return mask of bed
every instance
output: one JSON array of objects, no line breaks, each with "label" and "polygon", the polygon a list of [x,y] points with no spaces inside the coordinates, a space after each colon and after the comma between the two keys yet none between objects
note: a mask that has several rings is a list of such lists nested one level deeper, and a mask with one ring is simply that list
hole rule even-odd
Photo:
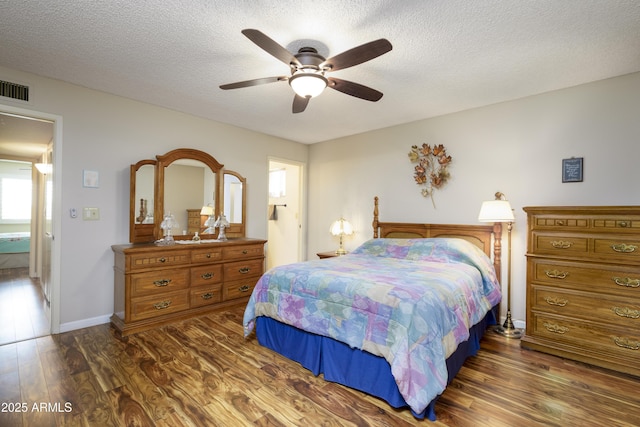
[{"label": "bed", "polygon": [[0,269],[19,268],[29,266],[30,238],[30,232],[13,232],[11,233],[0,233]]},{"label": "bed", "polygon": [[495,272],[500,271],[499,258],[500,241],[491,236],[500,236],[500,225],[441,225],[380,222],[378,216],[378,197],[374,201],[373,238],[345,256],[279,266],[267,271],[259,280],[246,307],[243,321],[245,337],[255,331],[259,343],[299,363],[314,374],[383,399],[395,408],[409,408],[416,418],[435,420],[435,402],[468,357],[475,354],[487,325],[495,323],[498,305],[501,298],[499,280]]}]

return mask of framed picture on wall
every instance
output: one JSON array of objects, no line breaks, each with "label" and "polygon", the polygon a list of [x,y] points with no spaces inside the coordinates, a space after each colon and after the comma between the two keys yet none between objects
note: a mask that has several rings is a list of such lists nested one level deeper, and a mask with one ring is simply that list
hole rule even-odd
[{"label": "framed picture on wall", "polygon": [[571,182],[583,182],[583,157],[578,158],[572,157],[573,158],[563,159],[562,162],[562,183]]}]

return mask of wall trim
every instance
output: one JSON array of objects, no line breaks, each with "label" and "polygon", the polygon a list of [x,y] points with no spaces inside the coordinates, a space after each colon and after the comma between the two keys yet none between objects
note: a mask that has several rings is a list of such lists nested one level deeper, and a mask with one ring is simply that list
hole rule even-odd
[{"label": "wall trim", "polygon": [[68,332],[79,329],[95,326],[107,323],[111,322],[110,321],[111,314],[107,314],[91,318],[83,319],[75,321],[60,324],[60,333]]}]

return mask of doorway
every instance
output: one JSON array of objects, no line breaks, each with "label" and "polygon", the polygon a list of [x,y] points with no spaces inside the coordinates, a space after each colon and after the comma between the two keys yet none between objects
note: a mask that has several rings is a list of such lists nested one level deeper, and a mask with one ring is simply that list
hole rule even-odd
[{"label": "doorway", "polygon": [[[37,113],[0,104],[0,155],[2,168],[0,172],[0,243],[6,242],[4,253],[0,249],[0,299],[3,327],[0,336],[0,345],[29,339],[50,334],[53,329],[51,304],[53,291],[51,270],[53,189],[52,172],[53,148],[56,131],[55,117],[39,117]],[[16,207],[21,207],[23,211],[16,211]],[[31,195],[25,199],[24,194]]]},{"label": "doorway", "polygon": [[286,160],[271,158],[269,162],[269,195],[268,220],[267,268],[297,262],[303,260],[303,220],[304,216],[303,209],[303,164]]}]

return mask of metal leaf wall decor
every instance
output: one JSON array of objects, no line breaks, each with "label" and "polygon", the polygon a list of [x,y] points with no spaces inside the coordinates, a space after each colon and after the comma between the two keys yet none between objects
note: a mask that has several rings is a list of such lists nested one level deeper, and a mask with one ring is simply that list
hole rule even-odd
[{"label": "metal leaf wall decor", "polygon": [[435,207],[433,196],[435,190],[444,186],[449,179],[450,175],[447,169],[452,160],[451,156],[447,155],[445,147],[441,144],[432,146],[426,143],[421,146],[413,145],[410,152],[408,154],[409,158],[412,163],[417,163],[414,169],[414,179],[416,184],[423,187],[421,192],[424,197],[430,197],[433,205]]}]

